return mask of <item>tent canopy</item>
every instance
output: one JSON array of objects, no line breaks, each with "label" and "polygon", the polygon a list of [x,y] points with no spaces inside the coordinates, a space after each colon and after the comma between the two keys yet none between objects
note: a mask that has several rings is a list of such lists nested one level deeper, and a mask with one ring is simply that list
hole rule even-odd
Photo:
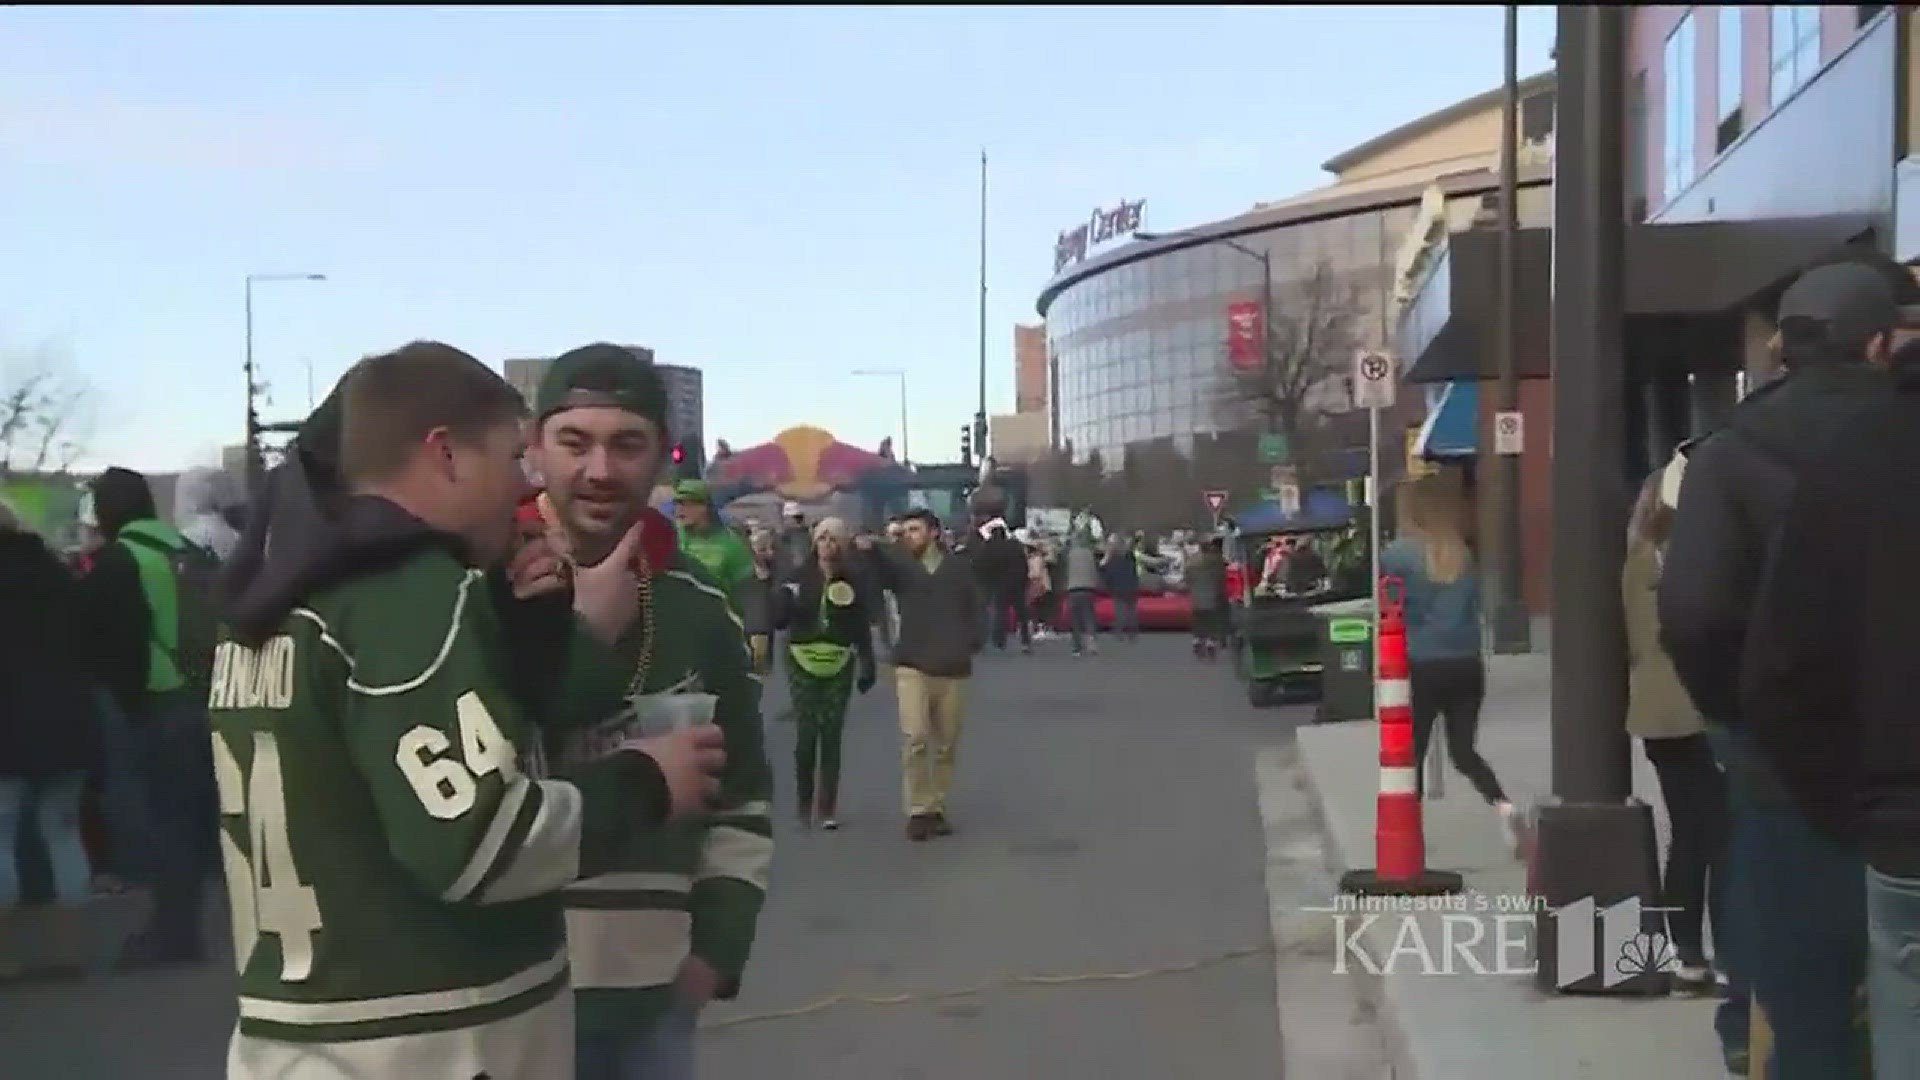
[{"label": "tent canopy", "polygon": [[1298,513],[1291,515],[1285,513],[1277,501],[1265,500],[1242,507],[1227,515],[1240,530],[1251,532],[1276,532],[1284,530],[1310,530],[1342,528],[1351,523],[1353,516],[1352,509],[1343,493],[1336,490],[1310,490],[1304,493]]}]

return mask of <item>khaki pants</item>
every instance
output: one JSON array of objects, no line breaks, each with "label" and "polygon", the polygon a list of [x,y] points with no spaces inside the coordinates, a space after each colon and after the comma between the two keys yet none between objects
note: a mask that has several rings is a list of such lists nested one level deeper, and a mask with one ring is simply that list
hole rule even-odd
[{"label": "khaki pants", "polygon": [[903,737],[902,766],[905,809],[908,815],[945,814],[964,711],[966,679],[927,676],[917,670],[901,667],[895,669],[900,722]]}]

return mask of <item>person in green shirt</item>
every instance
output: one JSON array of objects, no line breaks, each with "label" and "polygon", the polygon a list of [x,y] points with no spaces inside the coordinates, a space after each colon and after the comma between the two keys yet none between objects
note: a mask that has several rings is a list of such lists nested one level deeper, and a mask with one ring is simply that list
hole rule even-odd
[{"label": "person in green shirt", "polygon": [[704,480],[681,480],[674,488],[674,507],[681,550],[701,565],[731,597],[754,575],[754,560],[748,545],[720,520],[712,504],[710,487]]},{"label": "person in green shirt", "polygon": [[788,632],[788,680],[798,726],[795,758],[798,817],[803,829],[814,822],[816,765],[818,772],[818,807],[825,829],[838,829],[837,806],[842,731],[852,688],[866,694],[877,681],[868,606],[878,600],[862,591],[850,564],[853,537],[843,521],[829,516],[812,528],[815,557],[799,567],[775,594],[775,626]]}]

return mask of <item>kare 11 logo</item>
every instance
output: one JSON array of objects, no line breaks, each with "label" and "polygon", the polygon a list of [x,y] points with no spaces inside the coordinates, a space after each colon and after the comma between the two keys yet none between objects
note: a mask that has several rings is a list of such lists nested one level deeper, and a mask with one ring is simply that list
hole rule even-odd
[{"label": "kare 11 logo", "polygon": [[[1339,897],[1330,905],[1305,910],[1332,915],[1335,934],[1334,973],[1451,975],[1534,976],[1539,969],[1533,938],[1541,913],[1552,917],[1557,962],[1554,985],[1562,990],[1596,977],[1607,990],[1638,977],[1679,968],[1678,953],[1665,933],[1646,930],[1647,917],[1679,909],[1646,905],[1634,897],[1602,907],[1591,895],[1553,909],[1540,897],[1457,894],[1431,897]],[[1384,951],[1368,943],[1387,942]]]}]

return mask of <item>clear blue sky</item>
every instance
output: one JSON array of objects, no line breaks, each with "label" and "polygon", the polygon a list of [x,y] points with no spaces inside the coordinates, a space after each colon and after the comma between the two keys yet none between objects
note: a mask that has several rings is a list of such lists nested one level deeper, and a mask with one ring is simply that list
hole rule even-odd
[{"label": "clear blue sky", "polygon": [[[1011,324],[1031,320],[1057,231],[1120,199],[1146,198],[1148,228],[1167,230],[1217,218],[1326,182],[1318,163],[1374,134],[1498,83],[1502,63],[1499,7],[758,9],[11,9],[0,18],[0,358],[50,347],[99,388],[90,462],[160,470],[206,462],[241,433],[242,281],[249,272],[325,272],[329,282],[259,287],[255,346],[281,416],[304,410],[309,361],[321,394],[357,356],[421,336],[444,339],[493,362],[605,339],[639,343],[706,371],[708,434],[744,446],[804,420],[868,447],[898,428],[895,386],[847,374],[858,367],[909,370],[915,458],[951,459],[975,399],[978,149],[991,155],[988,341],[991,409],[1011,408]],[[1522,11],[1522,74],[1549,66],[1552,8]]]}]

